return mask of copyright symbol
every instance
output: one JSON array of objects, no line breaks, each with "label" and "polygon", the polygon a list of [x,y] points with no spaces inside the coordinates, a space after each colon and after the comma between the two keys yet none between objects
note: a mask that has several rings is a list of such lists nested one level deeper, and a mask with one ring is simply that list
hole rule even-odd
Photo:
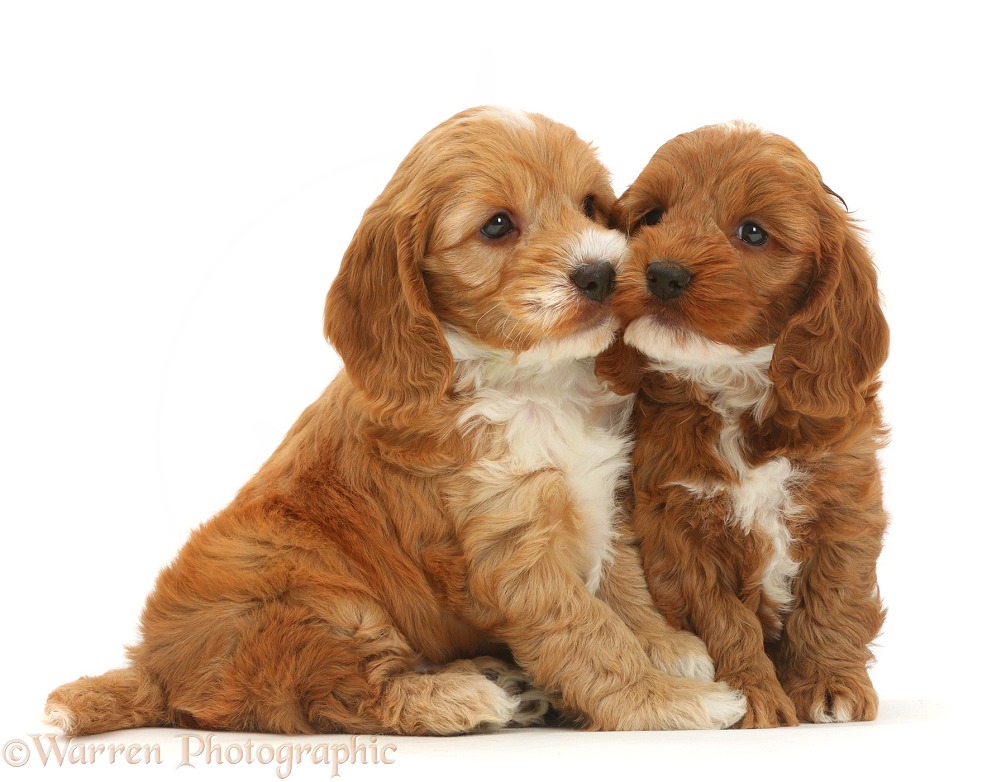
[{"label": "copyright symbol", "polygon": [[23,740],[15,739],[7,742],[3,747],[2,753],[4,762],[11,767],[20,767],[25,765],[28,761],[30,757],[30,751],[28,745]]}]

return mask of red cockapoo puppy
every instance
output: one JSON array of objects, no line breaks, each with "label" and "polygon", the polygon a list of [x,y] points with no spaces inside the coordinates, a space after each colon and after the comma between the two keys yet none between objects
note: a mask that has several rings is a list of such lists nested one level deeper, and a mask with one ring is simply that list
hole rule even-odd
[{"label": "red cockapoo puppy", "polygon": [[634,517],[648,581],[659,607],[672,626],[693,630],[706,642],[721,680],[745,692],[749,707],[742,724],[750,728],[875,718],[878,700],[866,670],[884,615],[877,589],[876,566],[886,522],[877,454],[886,437],[877,400],[878,373],[888,351],[888,329],[880,306],[875,268],[853,222],[813,165],[792,142],[743,124],[707,127],[678,137],[663,145],[616,205],[612,223],[630,235],[630,257],[620,273],[613,306],[625,325],[624,340],[600,359],[599,370],[624,392],[636,390],[637,441],[633,459]]}]

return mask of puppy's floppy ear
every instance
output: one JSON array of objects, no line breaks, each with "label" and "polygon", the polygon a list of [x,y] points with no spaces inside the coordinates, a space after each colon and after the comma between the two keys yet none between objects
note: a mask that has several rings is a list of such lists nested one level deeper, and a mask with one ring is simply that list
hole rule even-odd
[{"label": "puppy's floppy ear", "polygon": [[830,198],[826,197],[821,212],[821,237],[814,278],[803,306],[787,323],[778,339],[769,371],[783,407],[801,414],[821,418],[845,417],[861,410],[888,352],[889,340],[888,327],[880,305],[876,269],[851,220]]},{"label": "puppy's floppy ear", "polygon": [[648,361],[647,357],[635,348],[624,343],[623,334],[620,330],[615,341],[595,359],[595,373],[598,379],[607,384],[610,389],[621,396],[639,392]]},{"label": "puppy's floppy ear", "polygon": [[325,334],[341,356],[350,379],[373,403],[377,420],[402,419],[428,408],[446,395],[453,379],[453,361],[437,318],[433,313],[419,264],[426,247],[426,217],[422,214],[396,215],[392,200],[384,197],[368,209],[345,254],[337,276],[327,296],[325,315]]}]

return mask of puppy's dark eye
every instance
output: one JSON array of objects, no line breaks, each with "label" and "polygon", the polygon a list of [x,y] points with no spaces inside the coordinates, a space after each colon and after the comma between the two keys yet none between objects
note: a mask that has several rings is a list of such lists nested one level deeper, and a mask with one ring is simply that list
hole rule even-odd
[{"label": "puppy's dark eye", "polygon": [[481,229],[482,235],[490,239],[499,239],[510,233],[514,228],[511,218],[505,213],[500,212],[494,215]]},{"label": "puppy's dark eye", "polygon": [[588,195],[584,200],[582,206],[583,211],[588,219],[594,220],[595,216],[595,209],[594,205],[595,195]]},{"label": "puppy's dark eye", "polygon": [[743,223],[738,230],[738,238],[743,242],[753,246],[761,246],[767,241],[768,236],[765,230],[757,224],[751,223]]},{"label": "puppy's dark eye", "polygon": [[642,225],[651,226],[658,224],[662,218],[664,212],[662,208],[657,208],[650,211],[645,214],[640,221]]}]

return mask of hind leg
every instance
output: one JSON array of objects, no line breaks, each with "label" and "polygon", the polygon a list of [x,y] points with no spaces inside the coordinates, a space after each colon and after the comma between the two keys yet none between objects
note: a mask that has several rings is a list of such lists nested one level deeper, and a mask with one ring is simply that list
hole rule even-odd
[{"label": "hind leg", "polygon": [[[430,673],[419,672],[422,660],[378,603],[358,595],[325,594],[323,602],[274,600],[237,612],[228,604],[225,619],[202,616],[199,633],[186,633],[172,656],[185,659],[184,666],[165,666],[165,649],[147,634],[133,661],[154,673],[168,694],[168,711],[172,724],[197,728],[292,733],[373,733],[446,735],[500,727],[529,719],[529,713],[536,713],[536,693],[523,697],[496,684],[507,665],[499,661],[495,668],[483,661],[458,660]],[[215,606],[207,611],[224,613],[223,607]]]}]

